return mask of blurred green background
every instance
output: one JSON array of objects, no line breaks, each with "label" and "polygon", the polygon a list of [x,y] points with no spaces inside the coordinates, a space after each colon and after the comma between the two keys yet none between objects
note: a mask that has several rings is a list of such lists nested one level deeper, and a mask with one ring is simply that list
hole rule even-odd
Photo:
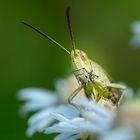
[{"label": "blurred green background", "polygon": [[[67,54],[53,44],[41,37],[36,33],[22,25],[20,21],[24,20],[29,22],[33,25],[39,27],[41,30],[46,31],[55,39],[63,45],[69,50],[71,50],[71,43],[67,27],[65,12],[67,5],[71,5],[71,16],[76,43],[76,47],[87,52],[90,58],[103,66],[116,81],[124,81],[135,89],[139,88],[140,78],[140,49],[133,49],[128,44],[131,37],[130,26],[133,21],[140,19],[140,0],[119,0],[115,1],[109,0],[106,1],[102,0],[88,0],[84,1],[78,0],[74,1],[63,0],[59,1],[53,0],[42,0],[38,1],[30,0],[6,0],[0,2],[0,62],[1,66],[0,71],[0,75],[1,79],[0,84],[0,105],[1,109],[0,118],[0,139],[3,140],[9,139],[10,140],[26,140],[25,131],[27,127],[27,119],[23,119],[19,117],[18,112],[19,107],[21,104],[16,98],[16,92],[21,88],[33,86],[50,89],[54,89],[54,83],[55,79],[66,76],[71,73],[70,58]],[[37,134],[30,139],[34,140],[39,139],[47,139],[47,135]]]}]

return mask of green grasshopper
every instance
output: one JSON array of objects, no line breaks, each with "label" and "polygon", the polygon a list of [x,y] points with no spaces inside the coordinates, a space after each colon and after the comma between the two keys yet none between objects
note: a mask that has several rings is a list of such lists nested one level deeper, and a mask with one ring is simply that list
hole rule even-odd
[{"label": "green grasshopper", "polygon": [[73,105],[74,105],[72,102],[73,98],[83,89],[87,98],[96,101],[94,102],[99,102],[101,98],[107,99],[111,101],[113,105],[119,105],[124,93],[125,87],[119,84],[113,82],[110,77],[102,67],[95,62],[89,59],[85,52],[82,51],[75,48],[75,44],[74,37],[71,25],[70,16],[70,8],[69,6],[66,10],[67,21],[73,48],[74,49],[70,52],[60,44],[57,42],[47,34],[43,32],[29,24],[25,22],[21,22],[25,25],[31,28],[55,44],[62,49],[71,56],[71,61],[73,69],[73,72],[80,86],[72,93],[68,99],[68,102]]}]

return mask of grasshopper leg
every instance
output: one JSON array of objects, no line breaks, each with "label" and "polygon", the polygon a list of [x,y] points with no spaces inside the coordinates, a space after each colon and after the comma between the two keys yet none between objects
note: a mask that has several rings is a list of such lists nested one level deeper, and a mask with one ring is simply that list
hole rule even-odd
[{"label": "grasshopper leg", "polygon": [[77,106],[73,103],[72,102],[72,101],[74,98],[81,90],[84,86],[82,85],[75,90],[74,91],[69,97],[68,99],[68,103],[76,107]]},{"label": "grasshopper leg", "polygon": [[125,86],[115,83],[114,83],[107,84],[107,87],[112,88],[125,90],[126,89]]},{"label": "grasshopper leg", "polygon": [[118,104],[118,107],[123,97],[126,87],[122,85],[115,83],[109,83],[111,84],[107,85],[107,87],[116,89],[123,90],[122,93],[122,94],[117,104]]},{"label": "grasshopper leg", "polygon": [[101,82],[97,81],[95,82],[98,87],[102,87],[102,91],[101,95],[103,95],[105,91],[109,88],[111,89],[122,90],[122,92],[117,104],[119,105],[121,101],[124,94],[125,88],[125,86],[115,83],[110,83],[104,84]]}]

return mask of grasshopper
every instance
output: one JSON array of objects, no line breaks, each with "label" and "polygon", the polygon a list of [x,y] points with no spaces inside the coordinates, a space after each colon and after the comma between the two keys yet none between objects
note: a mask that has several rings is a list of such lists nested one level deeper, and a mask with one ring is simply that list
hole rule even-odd
[{"label": "grasshopper", "polygon": [[72,102],[73,98],[83,89],[87,98],[96,101],[94,102],[98,102],[102,99],[101,98],[107,99],[111,101],[113,105],[119,105],[124,93],[125,87],[112,81],[112,80],[105,70],[98,64],[95,62],[89,59],[85,52],[81,50],[79,50],[75,48],[75,44],[74,37],[71,25],[70,16],[70,8],[69,6],[66,10],[66,12],[68,27],[70,34],[70,36],[72,43],[73,48],[71,52],[69,51],[64,47],[52,38],[47,34],[32,26],[32,25],[25,22],[21,22],[25,25],[31,28],[49,40],[54,43],[63,50],[70,55],[71,59],[72,66],[73,68],[73,72],[79,84],[79,87],[69,96],[68,101],[70,104],[74,105]]}]

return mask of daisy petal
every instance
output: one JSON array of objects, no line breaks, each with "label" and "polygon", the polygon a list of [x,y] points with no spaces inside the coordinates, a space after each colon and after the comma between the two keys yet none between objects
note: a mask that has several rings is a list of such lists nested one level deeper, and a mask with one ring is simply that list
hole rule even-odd
[{"label": "daisy petal", "polygon": [[65,140],[72,136],[74,134],[72,133],[73,134],[70,133],[66,134],[68,133],[64,133],[60,134],[53,139],[56,140]]},{"label": "daisy petal", "polygon": [[53,118],[51,114],[56,108],[57,107],[50,107],[52,108],[44,109],[36,113],[32,116],[29,118],[28,123],[30,126],[35,124],[43,119],[45,119],[45,117],[47,121],[48,117],[51,118]]},{"label": "daisy petal", "polygon": [[48,127],[54,120],[53,118],[46,118],[33,125],[29,126],[29,128],[27,130],[26,135],[29,137],[31,137],[34,133],[38,131],[38,132],[42,132],[44,128]]},{"label": "daisy petal", "polygon": [[54,113],[54,114],[57,113],[55,114],[60,114],[64,116],[69,119],[70,119],[80,116],[80,111],[78,110],[74,107],[70,105],[60,105],[62,106],[58,107]]},{"label": "daisy petal", "polygon": [[36,111],[41,109],[46,108],[50,106],[54,106],[53,105],[58,103],[58,99],[57,95],[52,92],[49,91],[44,89],[36,88],[27,88],[20,90],[18,93],[18,98],[22,100],[24,100],[27,102],[21,107],[20,112],[21,115],[25,115],[27,113],[31,111]]},{"label": "daisy petal", "polygon": [[23,89],[19,91],[18,90],[17,96],[19,99],[24,100],[43,100],[47,98],[52,99],[50,98],[55,98],[55,97],[54,93],[48,90],[39,88],[25,88]]}]

